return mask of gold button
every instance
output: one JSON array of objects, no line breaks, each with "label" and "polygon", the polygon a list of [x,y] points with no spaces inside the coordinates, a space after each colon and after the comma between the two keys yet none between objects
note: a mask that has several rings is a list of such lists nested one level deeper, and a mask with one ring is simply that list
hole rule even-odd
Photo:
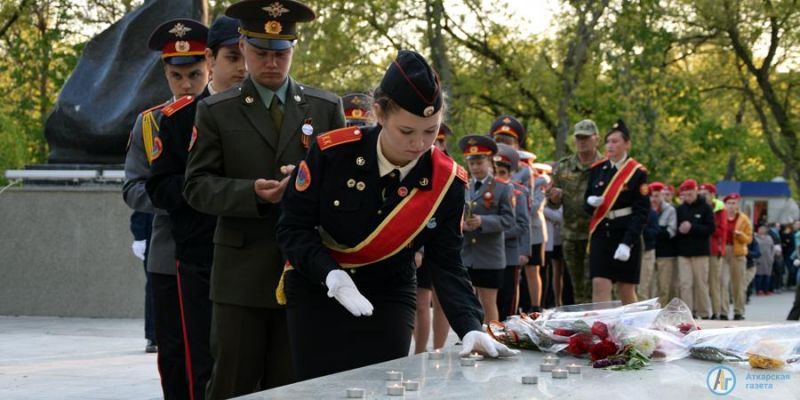
[{"label": "gold button", "polygon": [[333,204],[336,208],[337,207],[340,205],[340,201],[338,200],[334,200]]},{"label": "gold button", "polygon": [[348,188],[352,188],[355,187],[356,183],[357,182],[353,179],[349,179],[347,182],[347,186]]}]

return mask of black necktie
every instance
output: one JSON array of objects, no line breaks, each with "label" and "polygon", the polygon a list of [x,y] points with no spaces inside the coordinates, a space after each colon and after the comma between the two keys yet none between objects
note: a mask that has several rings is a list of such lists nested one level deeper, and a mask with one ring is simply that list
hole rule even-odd
[{"label": "black necktie", "polygon": [[479,192],[482,185],[482,181],[476,181],[474,186],[474,190],[476,193]]},{"label": "black necktie", "polygon": [[394,168],[391,172],[381,177],[382,193],[382,197],[384,201],[390,196],[392,192],[396,191],[400,184],[400,171]]},{"label": "black necktie", "polygon": [[276,133],[280,131],[282,125],[283,119],[283,113],[280,107],[280,101],[277,95],[273,95],[270,105],[270,114]]}]

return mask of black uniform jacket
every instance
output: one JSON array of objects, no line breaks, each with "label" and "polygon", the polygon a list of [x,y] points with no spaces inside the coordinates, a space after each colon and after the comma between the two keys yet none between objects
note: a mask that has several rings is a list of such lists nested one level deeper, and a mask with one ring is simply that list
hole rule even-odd
[{"label": "black uniform jacket", "polygon": [[[353,247],[369,236],[402,199],[398,190],[390,193],[384,202],[382,198],[376,147],[381,127],[361,128],[362,139],[321,150],[316,140],[312,145],[305,161],[308,165],[310,184],[300,192],[295,182],[300,169],[295,171],[282,202],[283,210],[277,228],[277,236],[281,247],[296,270],[312,285],[324,285],[327,274],[339,266],[322,243],[321,234],[327,235],[338,244]],[[425,259],[430,268],[432,279],[450,324],[460,337],[472,330],[481,330],[482,311],[470,283],[466,269],[462,264],[460,254],[462,243],[461,223],[464,201],[465,181],[455,178],[433,216],[409,246],[393,256],[374,264],[364,266],[351,276],[362,294],[379,288],[364,287],[380,280],[361,278],[376,271],[383,271],[387,274],[397,274],[399,270],[413,283],[415,250],[425,246]],[[413,189],[431,190],[432,174],[431,152],[426,152],[401,183],[409,192]],[[371,269],[370,273],[360,273],[364,269]]]},{"label": "black uniform jacket", "polygon": [[[640,238],[647,220],[650,204],[648,195],[649,191],[647,184],[647,172],[642,166],[636,170],[633,175],[623,187],[618,197],[612,206],[611,211],[631,207],[633,212],[629,215],[613,219],[607,218],[600,222],[593,235],[604,234],[604,232],[616,232],[625,231],[622,242],[632,248],[636,245],[640,245]],[[602,196],[606,188],[617,171],[613,167],[611,161],[607,159],[592,166],[584,198],[585,201],[590,196]],[[594,213],[595,208],[590,206],[584,201],[584,208],[590,215]]]},{"label": "black uniform jacket", "polygon": [[184,179],[187,161],[192,141],[197,102],[210,95],[207,88],[195,100],[172,114],[163,116],[158,134],[162,149],[161,154],[152,161],[151,174],[146,183],[148,195],[155,206],[168,211],[173,227],[172,231],[176,244],[176,259],[191,261],[208,266],[212,264],[213,250],[213,236],[216,223],[216,217],[196,211],[186,201],[183,196]]}]

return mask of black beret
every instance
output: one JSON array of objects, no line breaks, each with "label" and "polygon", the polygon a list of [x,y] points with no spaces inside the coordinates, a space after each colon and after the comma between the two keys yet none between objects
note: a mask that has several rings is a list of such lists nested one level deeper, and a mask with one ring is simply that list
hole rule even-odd
[{"label": "black beret", "polygon": [[623,137],[626,141],[630,141],[630,133],[627,127],[622,119],[618,119],[612,126],[606,134],[606,139],[612,132],[620,132]]},{"label": "black beret", "polygon": [[176,65],[192,64],[203,60],[205,56],[206,43],[208,34],[208,28],[200,22],[190,19],[181,18],[168,21],[157,27],[152,33],[148,41],[148,46],[151,50],[160,51],[162,60],[166,63]]},{"label": "black beret", "polygon": [[314,20],[316,16],[313,10],[307,6],[299,2],[291,0],[244,0],[230,6],[225,10],[225,15],[240,20],[240,33],[245,36],[248,42],[254,46],[266,50],[283,50],[293,47],[297,34],[296,23],[301,22],[308,22]]},{"label": "black beret", "polygon": [[429,117],[437,112],[442,108],[443,102],[439,77],[422,56],[414,51],[406,50],[401,50],[394,61],[390,64],[380,84],[381,90],[403,109],[421,117]]},{"label": "black beret", "polygon": [[219,47],[232,45],[238,43],[240,37],[239,28],[239,20],[223,15],[216,19],[209,28],[207,44],[207,47],[211,49],[215,49]]}]

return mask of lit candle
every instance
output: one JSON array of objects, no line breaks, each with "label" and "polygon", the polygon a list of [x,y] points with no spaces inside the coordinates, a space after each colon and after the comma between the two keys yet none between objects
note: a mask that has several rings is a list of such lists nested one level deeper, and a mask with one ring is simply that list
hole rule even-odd
[{"label": "lit candle", "polygon": [[387,394],[391,396],[403,396],[405,393],[405,387],[399,384],[395,384],[387,386]]},{"label": "lit candle", "polygon": [[546,363],[557,365],[560,363],[560,360],[558,356],[554,355],[548,355],[543,358],[543,362]]},{"label": "lit candle", "polygon": [[484,357],[480,354],[476,352],[474,352],[469,355],[469,358],[476,359],[474,360],[479,361],[483,360]]},{"label": "lit candle", "polygon": [[573,363],[567,366],[567,369],[570,374],[580,374],[581,372],[581,366]]},{"label": "lit candle", "polygon": [[386,372],[386,380],[391,381],[401,381],[403,378],[403,373],[400,371],[396,371],[392,370]]},{"label": "lit candle", "polygon": [[432,352],[428,352],[428,359],[435,360],[442,360],[444,357],[444,353],[440,350],[442,349],[437,349]]},{"label": "lit candle", "polygon": [[552,378],[557,379],[565,379],[568,377],[568,373],[567,369],[561,368],[555,368],[553,369],[552,370]]},{"label": "lit candle", "polygon": [[461,357],[460,362],[461,366],[473,366],[476,364],[476,360],[472,358],[466,357],[462,358]]},{"label": "lit candle", "polygon": [[556,366],[553,364],[548,363],[544,363],[540,365],[540,371],[543,372],[551,372]]},{"label": "lit candle", "polygon": [[407,391],[415,391],[419,390],[419,382],[417,381],[407,380],[403,382],[403,385]]},{"label": "lit candle", "polygon": [[361,399],[364,398],[365,394],[365,390],[361,388],[348,388],[346,392],[347,392],[347,398]]},{"label": "lit candle", "polygon": [[538,384],[538,376],[529,375],[527,376],[522,376],[521,378],[522,384]]}]

